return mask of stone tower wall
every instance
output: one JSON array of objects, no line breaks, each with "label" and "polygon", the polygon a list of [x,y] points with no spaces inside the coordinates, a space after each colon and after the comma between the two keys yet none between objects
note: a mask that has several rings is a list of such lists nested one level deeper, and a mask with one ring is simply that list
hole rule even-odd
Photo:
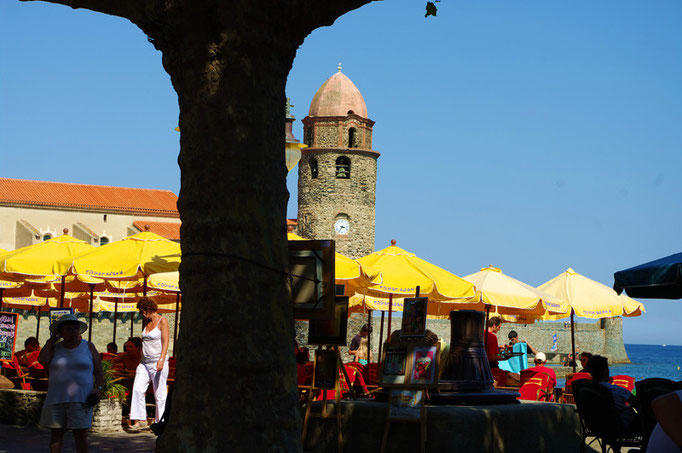
[{"label": "stone tower wall", "polygon": [[[303,151],[303,155],[298,165],[299,170],[298,187],[298,220],[297,233],[303,237],[313,239],[336,239],[336,251],[344,255],[353,258],[358,258],[374,252],[376,178],[378,153],[343,149],[308,148]],[[336,179],[336,159],[341,156],[349,157],[351,164],[350,179]],[[338,215],[347,215],[350,225],[349,234],[341,236],[336,234],[333,226]],[[313,179],[311,174],[310,161],[313,157],[317,159],[318,177]]]}]

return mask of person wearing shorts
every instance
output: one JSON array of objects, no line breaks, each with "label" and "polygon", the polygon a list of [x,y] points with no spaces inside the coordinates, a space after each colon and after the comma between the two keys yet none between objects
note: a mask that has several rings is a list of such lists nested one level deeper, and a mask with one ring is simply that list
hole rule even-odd
[{"label": "person wearing shorts", "polygon": [[92,343],[82,339],[81,334],[87,329],[87,325],[72,314],[65,314],[51,326],[52,335],[39,354],[38,361],[49,370],[48,390],[43,407],[39,424],[51,430],[50,453],[61,453],[64,431],[72,429],[77,453],[88,452],[87,431],[92,425],[92,407],[102,397],[104,377],[99,354]]}]

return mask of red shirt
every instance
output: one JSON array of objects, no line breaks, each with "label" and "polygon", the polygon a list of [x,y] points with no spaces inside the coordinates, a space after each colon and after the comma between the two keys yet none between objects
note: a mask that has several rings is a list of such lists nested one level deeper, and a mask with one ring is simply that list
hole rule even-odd
[{"label": "red shirt", "polygon": [[556,373],[555,372],[552,368],[544,366],[545,365],[535,365],[537,366],[531,368],[532,370],[540,372],[544,372],[548,374],[550,377],[550,382],[552,386],[552,387],[556,387],[557,383]]},{"label": "red shirt", "polygon": [[498,361],[494,359],[499,353],[499,349],[498,340],[496,334],[491,332],[488,329],[486,332],[487,338],[487,342],[486,351],[487,357],[490,363],[491,368],[498,368]]}]

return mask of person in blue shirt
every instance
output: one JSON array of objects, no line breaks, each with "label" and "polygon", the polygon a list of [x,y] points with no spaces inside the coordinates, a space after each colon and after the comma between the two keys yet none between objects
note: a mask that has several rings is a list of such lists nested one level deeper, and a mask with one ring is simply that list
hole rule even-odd
[{"label": "person in blue shirt", "polygon": [[517,353],[522,353],[522,355],[514,357],[499,363],[499,368],[506,371],[520,375],[521,371],[528,368],[528,358],[527,353],[529,347],[533,354],[537,354],[538,351],[529,343],[525,340],[520,340],[516,331],[513,330],[508,333],[509,344],[512,348],[512,352]]}]

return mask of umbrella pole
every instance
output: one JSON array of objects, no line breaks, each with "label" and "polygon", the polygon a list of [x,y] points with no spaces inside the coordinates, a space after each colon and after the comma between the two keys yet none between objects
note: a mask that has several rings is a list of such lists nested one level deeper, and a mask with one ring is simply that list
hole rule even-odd
[{"label": "umbrella pole", "polygon": [[88,341],[91,341],[92,335],[92,316],[93,308],[94,288],[95,284],[89,284],[90,288],[89,312],[89,318],[88,337]]},{"label": "umbrella pole", "polygon": [[[41,310],[42,306],[39,305],[38,307],[37,318],[36,337],[36,339],[40,340],[39,339],[40,326],[41,316]],[[46,297],[46,303],[48,303],[48,299]]]},{"label": "umbrella pole", "polygon": [[393,295],[389,293],[389,310],[388,315],[387,336],[387,342],[390,342],[391,329],[392,317],[392,313]]},{"label": "umbrella pole", "polygon": [[131,337],[133,337],[134,325],[134,320],[135,312],[132,312],[131,315],[130,336]]},{"label": "umbrella pole", "polygon": [[367,322],[369,330],[368,337],[368,363],[371,363],[371,342],[372,322],[372,310],[368,310],[368,322]]},{"label": "umbrella pole", "polygon": [[147,295],[147,277],[145,274],[144,278],[143,289],[143,297],[146,297]]},{"label": "umbrella pole", "polygon": [[570,314],[571,322],[571,335],[572,355],[573,359],[572,360],[572,365],[573,371],[575,374],[576,370],[576,366],[575,347],[575,342],[574,321],[574,311],[575,310],[571,309],[571,316]]},{"label": "umbrella pole", "polygon": [[0,311],[2,311],[3,299],[3,295],[4,289],[2,288],[0,288]]},{"label": "umbrella pole", "polygon": [[115,301],[114,321],[113,330],[113,340],[112,340],[115,344],[116,340],[117,320],[117,318],[118,310],[117,312],[118,304],[118,298],[116,298]]},{"label": "umbrella pole", "polygon": [[175,319],[174,324],[174,332],[173,353],[173,357],[175,357],[175,350],[177,338],[178,319],[179,311],[180,293],[179,291],[176,295]]},{"label": "umbrella pole", "polygon": [[486,351],[487,351],[488,340],[487,329],[488,331],[487,323],[488,325],[490,306],[486,304],[486,317],[484,327],[484,343]]},{"label": "umbrella pole", "polygon": [[377,360],[378,363],[380,363],[382,358],[383,336],[384,326],[385,313],[382,309],[381,314],[380,330],[379,341],[379,356]]},{"label": "umbrella pole", "polygon": [[64,274],[61,278],[60,300],[60,308],[63,308],[64,306],[65,290],[65,276]]}]

